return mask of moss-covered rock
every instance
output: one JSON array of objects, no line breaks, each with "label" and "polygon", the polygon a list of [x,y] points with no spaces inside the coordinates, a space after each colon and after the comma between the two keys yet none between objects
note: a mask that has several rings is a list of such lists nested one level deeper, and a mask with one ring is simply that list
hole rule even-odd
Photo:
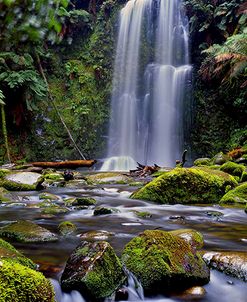
[{"label": "moss-covered rock", "polygon": [[68,260],[64,271],[61,278],[61,284],[63,289],[67,291],[74,290],[80,291],[84,296],[88,297],[94,301],[100,299],[110,296],[124,281],[125,277],[121,263],[109,243],[103,241],[91,243],[84,241],[76,248]]},{"label": "moss-covered rock", "polygon": [[122,254],[122,260],[128,270],[134,273],[136,277],[140,280],[145,292],[149,294],[164,292],[186,288],[196,285],[202,285],[209,282],[209,270],[201,257],[190,244],[183,239],[168,232],[156,230],[151,231],[147,230],[142,233],[130,241],[125,247]]},{"label": "moss-covered rock", "polygon": [[209,158],[199,158],[194,161],[194,166],[202,166],[206,165],[207,166],[211,165],[211,159]]},{"label": "moss-covered rock", "polygon": [[60,199],[58,195],[57,197],[57,195],[46,192],[43,192],[39,194],[39,199],[44,200],[49,200],[53,201],[58,200]]},{"label": "moss-covered rock", "polygon": [[222,152],[221,152],[217,154],[212,158],[212,164],[217,165],[222,165],[231,159],[230,158],[227,154],[225,154]]},{"label": "moss-covered rock", "polygon": [[140,212],[142,211],[133,211],[138,218],[142,218],[146,219],[147,218],[151,218],[152,216],[152,214],[148,212],[144,211]]},{"label": "moss-covered rock", "polygon": [[70,209],[63,207],[61,207],[57,205],[53,204],[52,204],[48,206],[43,208],[41,212],[43,214],[56,215],[60,214],[64,214],[70,211],[68,210]]},{"label": "moss-covered rock", "polygon": [[74,206],[78,206],[76,205],[83,206],[89,206],[94,205],[96,204],[96,200],[94,198],[88,197],[77,197],[72,204]]},{"label": "moss-covered rock", "polygon": [[181,238],[190,244],[193,248],[197,249],[201,249],[203,247],[204,243],[203,235],[199,232],[195,230],[191,229],[177,229],[179,230],[170,231],[169,233],[175,236],[177,236]]},{"label": "moss-covered rock", "polygon": [[64,178],[62,174],[58,173],[48,173],[44,175],[44,179],[46,180],[59,181],[64,181]]},{"label": "moss-covered rock", "polygon": [[63,221],[65,222],[61,222],[58,227],[59,232],[63,235],[67,235],[71,234],[77,230],[77,228],[75,224],[69,221]]},{"label": "moss-covered rock", "polygon": [[93,213],[94,216],[104,215],[111,214],[115,212],[116,214],[117,210],[116,209],[103,207],[96,207]]},{"label": "moss-covered rock", "polygon": [[177,168],[163,174],[162,175],[131,195],[131,198],[147,200],[167,204],[184,203],[182,204],[203,203],[213,203],[218,202],[225,193],[227,188],[234,188],[237,184],[236,180],[230,175],[220,171],[212,170],[206,167],[196,167],[192,168]]},{"label": "moss-covered rock", "polygon": [[233,251],[235,252],[227,251],[225,252],[208,252],[204,253],[203,258],[209,266],[225,273],[246,281],[247,281],[247,253],[245,252],[241,252]]},{"label": "moss-covered rock", "polygon": [[127,176],[117,172],[106,172],[102,173],[99,173],[91,175],[86,177],[87,182],[90,184],[95,184],[112,183],[124,183],[122,184],[128,183],[132,181],[132,179],[128,177]]},{"label": "moss-covered rock", "polygon": [[11,173],[0,179],[0,186],[10,191],[25,191],[36,190],[41,188],[41,183],[43,182],[43,178],[39,173],[31,172],[19,172],[17,173]]},{"label": "moss-covered rock", "polygon": [[245,171],[246,167],[243,165],[242,165],[232,162],[228,161],[230,162],[227,162],[220,167],[220,170],[227,173],[231,174],[231,175],[239,177],[239,180],[241,177],[243,172]]},{"label": "moss-covered rock", "polygon": [[38,272],[20,264],[1,259],[0,262],[0,302],[23,302],[27,301],[38,302],[55,302],[55,300],[53,288],[49,280],[46,279],[42,273]]},{"label": "moss-covered rock", "polygon": [[30,268],[35,269],[36,269],[37,266],[30,259],[26,257],[12,246],[11,244],[7,242],[2,239],[0,239],[0,261],[3,260],[10,261],[8,262],[14,263],[18,263]]},{"label": "moss-covered rock", "polygon": [[247,203],[247,182],[240,185],[234,189],[229,191],[221,198],[220,203],[220,204],[231,205],[240,205],[245,206]]},{"label": "moss-covered rock", "polygon": [[0,236],[4,238],[8,238],[19,242],[38,242],[57,241],[58,239],[56,235],[48,230],[30,221],[23,220],[19,220],[19,221],[12,223],[9,224],[0,228]]}]

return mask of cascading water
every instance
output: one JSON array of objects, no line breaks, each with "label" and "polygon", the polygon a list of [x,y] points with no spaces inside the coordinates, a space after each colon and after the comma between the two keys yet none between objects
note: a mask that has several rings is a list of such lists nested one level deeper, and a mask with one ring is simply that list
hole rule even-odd
[{"label": "cascading water", "polygon": [[108,158],[100,170],[128,170],[136,167],[136,161],[146,164],[158,164],[162,166],[173,166],[177,158],[181,157],[181,151],[183,147],[183,126],[184,121],[183,108],[184,93],[191,68],[189,64],[187,23],[182,14],[180,0],[130,0],[120,12],[120,23],[114,73],[108,148]]}]

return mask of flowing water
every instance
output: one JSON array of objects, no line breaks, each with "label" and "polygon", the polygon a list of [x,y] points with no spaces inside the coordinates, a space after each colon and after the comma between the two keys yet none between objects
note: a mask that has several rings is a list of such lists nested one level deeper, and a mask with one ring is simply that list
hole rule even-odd
[{"label": "flowing water", "polygon": [[121,11],[114,72],[111,112],[108,147],[108,157],[101,170],[127,170],[135,168],[137,160],[145,165],[154,163],[164,166],[173,166],[181,154],[183,147],[183,124],[189,122],[184,119],[184,108],[183,104],[185,91],[190,77],[191,66],[189,65],[188,44],[187,21],[182,13],[180,0],[130,0]]},{"label": "flowing water", "polygon": [[[124,245],[145,229],[153,229],[172,230],[184,228],[192,228],[201,232],[205,238],[205,250],[216,250],[247,251],[247,217],[245,212],[241,209],[222,208],[218,206],[195,206],[173,205],[158,205],[153,203],[129,199],[129,194],[136,188],[126,185],[99,185],[94,187],[86,186],[77,189],[67,188],[50,188],[49,191],[59,197],[58,204],[65,197],[93,196],[97,201],[97,205],[118,208],[118,213],[98,217],[93,215],[93,208],[82,210],[76,210],[50,218],[42,216],[39,209],[35,206],[39,201],[38,192],[16,192],[17,206],[13,207],[1,205],[0,212],[0,225],[19,219],[29,219],[50,230],[58,233],[57,227],[60,222],[67,220],[74,222],[78,228],[76,234],[65,237],[61,236],[58,242],[39,244],[35,243],[27,244],[13,244],[35,262],[39,264],[41,270],[47,277],[52,278],[57,295],[58,302],[83,302],[84,300],[78,292],[62,293],[58,282],[67,259],[74,249],[82,239],[77,235],[94,230],[103,230],[113,233],[107,240],[114,248],[117,254],[120,255]],[[196,300],[202,302],[247,302],[247,287],[246,283],[212,270],[210,283],[204,287],[206,291],[205,296]],[[142,300],[159,302],[192,301],[186,297],[177,297],[176,293],[169,297],[162,297],[144,298],[140,287],[136,292],[136,283],[130,275],[128,289],[129,293],[129,301],[138,301]],[[153,216],[145,219],[137,217],[136,211],[149,213]],[[212,211],[219,212],[223,215],[214,217]],[[27,206],[21,206],[21,202]]]}]

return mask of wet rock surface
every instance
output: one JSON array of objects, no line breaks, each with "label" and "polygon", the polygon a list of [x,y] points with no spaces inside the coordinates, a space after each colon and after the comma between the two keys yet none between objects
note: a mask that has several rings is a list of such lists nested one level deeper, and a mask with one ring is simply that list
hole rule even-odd
[{"label": "wet rock surface", "polygon": [[126,278],[121,264],[118,258],[109,243],[103,241],[91,243],[89,242],[83,241],[73,252],[68,260],[64,271],[61,278],[61,284],[63,289],[68,291],[75,290],[81,292],[84,296],[94,300],[101,299],[109,296],[122,284]]}]

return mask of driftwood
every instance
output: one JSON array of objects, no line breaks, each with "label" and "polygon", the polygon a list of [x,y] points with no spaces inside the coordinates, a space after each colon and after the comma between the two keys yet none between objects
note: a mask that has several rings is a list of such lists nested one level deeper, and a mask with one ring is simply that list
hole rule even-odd
[{"label": "driftwood", "polygon": [[90,167],[94,165],[97,161],[95,160],[73,160],[69,161],[51,162],[35,162],[31,163],[34,167],[51,168],[60,169],[58,168],[64,169],[84,167]]},{"label": "driftwood", "polygon": [[158,165],[154,164],[154,166],[146,166],[141,164],[137,162],[138,165],[136,169],[132,170],[130,170],[130,174],[133,176],[139,176],[141,177],[153,174],[153,173],[157,172],[160,168]]},{"label": "driftwood", "polygon": [[176,160],[176,166],[179,167],[183,167],[187,160],[186,158],[187,152],[187,150],[185,149],[182,155],[182,160],[180,161],[181,160]]}]

